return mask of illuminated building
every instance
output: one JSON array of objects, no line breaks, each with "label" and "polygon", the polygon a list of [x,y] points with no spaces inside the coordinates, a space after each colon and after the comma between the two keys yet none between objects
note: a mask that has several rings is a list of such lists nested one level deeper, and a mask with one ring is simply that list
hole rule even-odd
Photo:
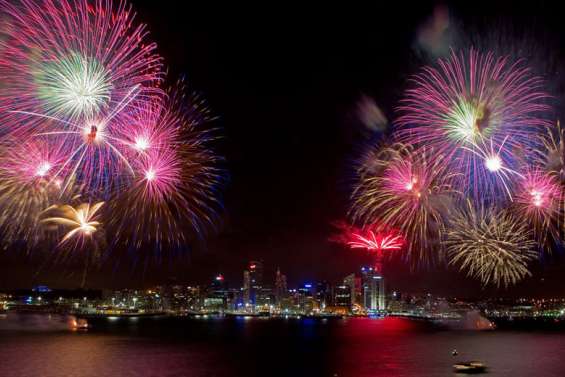
[{"label": "illuminated building", "polygon": [[339,285],[334,288],[334,305],[338,307],[344,307],[351,308],[351,291],[349,286],[345,285]]},{"label": "illuminated building", "polygon": [[280,306],[281,301],[288,295],[287,283],[286,276],[282,274],[281,275],[280,269],[277,269],[275,280],[275,292],[274,292],[276,304]]},{"label": "illuminated building", "polygon": [[332,305],[333,304],[331,288],[330,284],[326,281],[322,281],[317,284],[316,289],[316,299],[319,303],[321,309],[325,309],[327,307]]},{"label": "illuminated building", "polygon": [[371,267],[363,267],[361,271],[362,273],[363,302],[364,307],[368,310],[375,311],[381,311],[386,309],[385,294],[384,279],[381,274]]},{"label": "illuminated building", "polygon": [[263,261],[251,261],[248,266],[250,287],[250,302],[254,305],[257,301],[257,295],[260,294],[261,290],[263,286]]},{"label": "illuminated building", "polygon": [[271,307],[274,307],[275,301],[275,296],[272,287],[264,286],[256,290],[256,299],[255,306],[263,311],[270,311]]},{"label": "illuminated building", "polygon": [[251,302],[251,287],[250,274],[248,270],[244,270],[243,273],[243,287],[242,291],[243,295],[243,305],[245,306],[250,304]]},{"label": "illuminated building", "polygon": [[203,309],[207,311],[216,311],[223,312],[227,307],[229,299],[229,292],[227,289],[227,285],[224,276],[221,274],[217,274],[213,279],[209,289],[205,298],[203,302]]},{"label": "illuminated building", "polygon": [[361,303],[362,289],[361,278],[357,277],[354,272],[343,279],[343,284],[350,287],[351,297],[351,305],[353,306]]},{"label": "illuminated building", "polygon": [[218,274],[213,280],[211,286],[212,290],[217,291],[221,291],[226,290],[227,285],[226,284],[224,276],[222,274]]}]

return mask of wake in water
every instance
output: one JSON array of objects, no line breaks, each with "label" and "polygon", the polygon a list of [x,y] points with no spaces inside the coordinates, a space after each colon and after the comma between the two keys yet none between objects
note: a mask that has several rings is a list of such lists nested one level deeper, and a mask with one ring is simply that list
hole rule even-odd
[{"label": "wake in water", "polygon": [[0,331],[31,331],[35,332],[42,331],[65,331],[72,330],[77,321],[77,320],[74,316],[53,314],[31,314],[10,313],[0,316]]}]

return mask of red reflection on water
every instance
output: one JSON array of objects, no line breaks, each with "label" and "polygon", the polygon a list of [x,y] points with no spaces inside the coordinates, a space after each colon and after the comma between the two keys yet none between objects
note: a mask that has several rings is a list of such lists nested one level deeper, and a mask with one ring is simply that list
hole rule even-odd
[{"label": "red reflection on water", "polygon": [[382,319],[354,318],[348,319],[340,326],[335,347],[336,352],[331,359],[333,373],[342,376],[370,377],[377,376],[406,376],[406,365],[415,365],[406,343],[412,342],[421,333],[426,333],[425,326],[417,322],[401,318],[387,317]]}]

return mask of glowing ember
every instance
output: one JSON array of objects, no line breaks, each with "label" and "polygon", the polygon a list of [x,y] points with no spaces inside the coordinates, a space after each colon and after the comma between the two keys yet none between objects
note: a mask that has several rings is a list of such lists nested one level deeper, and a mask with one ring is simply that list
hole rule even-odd
[{"label": "glowing ember", "polygon": [[152,169],[150,169],[146,171],[145,176],[146,180],[151,181],[153,181],[156,177],[156,172]]},{"label": "glowing ember", "polygon": [[148,149],[149,147],[149,141],[147,138],[143,137],[138,137],[135,139],[135,143],[134,145],[135,149],[139,150],[140,151],[144,151]]},{"label": "glowing ember", "polygon": [[494,155],[486,158],[485,163],[486,168],[491,172],[495,172],[499,171],[502,167],[502,162],[499,156],[498,155]]},{"label": "glowing ember", "polygon": [[36,176],[40,177],[44,177],[50,169],[51,168],[51,164],[49,162],[45,161],[46,162],[42,162],[38,167],[36,171]]}]

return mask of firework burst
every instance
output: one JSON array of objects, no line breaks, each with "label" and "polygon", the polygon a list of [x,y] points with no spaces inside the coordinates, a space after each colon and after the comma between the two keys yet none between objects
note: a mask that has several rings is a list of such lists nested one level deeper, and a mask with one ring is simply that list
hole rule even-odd
[{"label": "firework burst", "polygon": [[357,170],[356,184],[352,197],[353,201],[351,214],[355,220],[367,224],[376,223],[399,230],[407,239],[406,256],[415,265],[422,263],[427,264],[442,256],[438,249],[434,256],[433,250],[438,244],[444,229],[445,216],[454,192],[451,188],[450,181],[453,177],[445,168],[445,163],[438,157],[433,155],[431,150],[421,150],[416,153],[409,145],[395,144],[389,147],[378,147],[364,158]]},{"label": "firework burst", "polygon": [[[69,204],[59,205],[53,205],[41,213],[45,216],[40,223],[51,230],[61,228],[66,231],[59,243],[59,247],[55,256],[54,261],[61,260],[74,254],[69,252],[78,248],[85,248],[88,243],[90,251],[87,255],[78,255],[80,259],[84,264],[82,276],[81,288],[85,288],[89,267],[92,263],[99,265],[101,258],[100,242],[104,248],[104,236],[96,237],[102,233],[100,218],[100,210],[105,202],[99,202],[94,204],[86,203],[82,203],[75,207]],[[80,197],[75,197],[74,201]],[[64,246],[67,249],[65,253]]]},{"label": "firework burst", "polygon": [[392,233],[381,233],[376,230],[377,227],[371,227],[361,232],[356,232],[352,234],[352,238],[347,244],[353,249],[364,249],[376,252],[382,252],[386,250],[400,250],[402,247],[404,242],[402,236]]},{"label": "firework burst", "polygon": [[405,241],[402,235],[398,232],[394,230],[378,224],[372,224],[359,228],[350,225],[344,222],[339,222],[334,225],[339,229],[340,233],[329,240],[348,246],[350,249],[362,249],[368,251],[375,260],[374,270],[378,272],[382,272],[382,264],[385,257],[390,257],[392,252],[401,250],[405,246]]},{"label": "firework burst", "polygon": [[465,206],[454,214],[448,231],[445,243],[450,265],[458,265],[461,271],[466,271],[467,275],[481,281],[485,286],[490,284],[507,287],[515,284],[531,274],[528,268],[528,263],[537,259],[536,244],[532,238],[532,232],[524,221],[519,220],[506,211],[499,211],[492,208],[475,208],[469,200]]},{"label": "firework burst", "polygon": [[[544,101],[550,96],[543,91],[541,79],[532,75],[529,69],[520,61],[513,62],[507,57],[496,58],[492,53],[483,54],[471,49],[468,53],[452,53],[449,59],[438,60],[438,68],[428,67],[413,78],[413,87],[408,90],[400,108],[401,115],[397,121],[395,136],[398,141],[431,147],[439,154],[447,158],[452,170],[462,173],[456,187],[478,198],[489,194],[489,182],[493,173],[499,172],[502,167],[509,169],[518,164],[522,153],[535,142],[543,127],[549,125],[542,117],[549,109]],[[484,156],[484,145],[493,145],[496,151],[495,155]]]},{"label": "firework burst", "polygon": [[45,234],[38,226],[40,213],[46,208],[53,203],[59,202],[69,195],[75,187],[71,184],[66,192],[62,190],[62,182],[52,176],[53,171],[63,159],[60,151],[44,143],[32,140],[21,144],[12,141],[0,143],[0,227],[3,233],[5,242],[9,243],[17,240],[26,239],[31,246],[36,245],[38,241],[44,238]]},{"label": "firework burst", "polygon": [[515,205],[516,213],[525,217],[532,227],[537,240],[544,244],[549,234],[555,241],[559,239],[562,216],[562,206],[563,200],[562,189],[556,176],[538,169],[529,169],[523,177],[518,183],[517,194],[515,198]]},{"label": "firework burst", "polygon": [[204,124],[211,119],[206,115],[208,110],[198,99],[181,97],[175,90],[162,106],[145,109],[151,113],[138,115],[137,119],[145,124],[141,127],[150,135],[147,149],[139,154],[139,158],[133,167],[136,173],[133,185],[116,197],[111,206],[111,227],[116,230],[116,239],[130,244],[138,248],[145,244],[167,244],[176,247],[194,238],[202,238],[215,222],[219,206],[218,188],[221,183],[222,172],[219,165],[221,159],[214,154],[209,145],[213,138],[209,131],[203,131]]},{"label": "firework burst", "polygon": [[560,122],[558,120],[555,126],[546,127],[545,132],[538,137],[543,147],[536,149],[534,157],[535,166],[538,166],[546,172],[558,178],[561,183],[565,182],[565,146],[563,130],[560,126]]},{"label": "firework burst", "polygon": [[4,52],[0,58],[0,75],[4,80],[0,96],[0,109],[3,113],[3,124],[0,130],[0,135],[8,135],[18,139],[41,138],[65,149],[66,158],[57,174],[68,183],[72,178],[97,190],[113,190],[112,181],[127,174],[134,174],[126,155],[127,142],[122,139],[123,134],[131,134],[133,129],[119,119],[127,112],[151,102],[161,93],[157,87],[161,80],[160,59],[154,52],[155,44],[145,42],[145,26],[135,26],[132,8],[120,0],[116,5],[110,0],[65,0],[61,1],[43,0],[34,1],[24,0],[14,2],[1,0],[0,4],[10,23],[9,31],[1,43]]},{"label": "firework burst", "polygon": [[48,217],[40,221],[45,224],[54,224],[62,226],[68,229],[68,231],[60,242],[62,244],[72,239],[77,239],[77,244],[85,241],[85,239],[91,237],[98,229],[101,224],[98,218],[99,211],[105,202],[99,202],[93,205],[86,203],[81,204],[75,208],[69,205],[55,206],[46,209],[44,213],[49,213],[54,211],[58,213],[58,216]]},{"label": "firework burst", "polygon": [[203,101],[196,96],[185,98],[179,93],[167,93],[160,88],[163,79],[161,58],[155,52],[156,46],[147,40],[145,26],[136,24],[131,6],[121,0],[0,0],[3,24],[0,33],[0,75],[2,82],[0,89],[0,209],[0,230],[8,241],[40,239],[35,233],[60,235],[52,229],[68,231],[59,239],[61,248],[92,247],[97,255],[107,226],[115,231],[111,244],[133,245],[137,251],[142,244],[153,243],[159,251],[162,245],[173,246],[177,249],[195,239],[200,239],[213,226],[220,208],[218,190],[222,180],[221,159],[209,148],[215,131],[207,129],[205,123],[212,119]]}]

